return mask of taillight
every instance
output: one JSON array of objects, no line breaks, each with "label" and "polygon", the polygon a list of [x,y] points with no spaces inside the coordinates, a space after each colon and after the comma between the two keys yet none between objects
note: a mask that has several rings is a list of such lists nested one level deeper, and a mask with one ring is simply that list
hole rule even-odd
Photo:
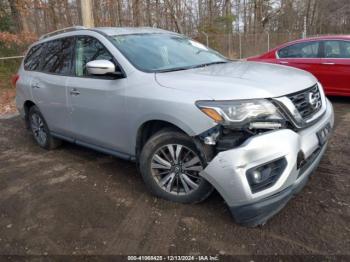
[{"label": "taillight", "polygon": [[16,74],[12,76],[11,81],[13,87],[16,87],[16,84],[19,79],[20,75],[19,77],[19,74]]}]

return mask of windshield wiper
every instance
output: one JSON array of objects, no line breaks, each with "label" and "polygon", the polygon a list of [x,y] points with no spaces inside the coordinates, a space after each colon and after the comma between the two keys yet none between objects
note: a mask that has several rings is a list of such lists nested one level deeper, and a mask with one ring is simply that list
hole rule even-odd
[{"label": "windshield wiper", "polygon": [[194,67],[190,66],[188,67],[179,67],[175,68],[163,69],[157,70],[156,73],[170,72],[177,71],[185,70],[193,68]]},{"label": "windshield wiper", "polygon": [[181,67],[166,69],[161,69],[156,71],[156,73],[170,72],[177,71],[192,69],[196,68],[205,67],[211,65],[218,64],[229,63],[229,61],[216,61],[218,62],[213,62],[202,64],[191,66],[185,67]]},{"label": "windshield wiper", "polygon": [[197,65],[190,68],[196,68],[205,67],[211,65],[220,64],[229,63],[229,61],[216,61],[218,62],[213,62]]}]

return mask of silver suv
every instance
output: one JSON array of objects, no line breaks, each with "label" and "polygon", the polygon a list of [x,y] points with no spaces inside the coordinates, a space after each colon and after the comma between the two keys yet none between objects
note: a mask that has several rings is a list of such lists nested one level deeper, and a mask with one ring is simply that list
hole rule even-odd
[{"label": "silver suv", "polygon": [[63,140],[136,162],[147,187],[154,195],[173,201],[185,203],[195,203],[206,199],[215,188],[227,203],[236,221],[241,224],[251,226],[262,224],[282,208],[295,193],[301,189],[317,166],[325,151],[334,120],[332,105],[325,96],[321,85],[310,73],[288,67],[263,63],[231,61],[203,45],[184,36],[171,32],[153,28],[90,28],[74,27],[45,35],[37,42],[31,46],[19,70],[17,78],[17,107],[38,144],[45,149],[54,149]]}]

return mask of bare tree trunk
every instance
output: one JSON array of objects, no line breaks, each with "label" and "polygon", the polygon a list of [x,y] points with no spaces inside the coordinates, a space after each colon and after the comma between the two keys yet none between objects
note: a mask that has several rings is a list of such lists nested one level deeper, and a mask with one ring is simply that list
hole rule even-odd
[{"label": "bare tree trunk", "polygon": [[81,7],[81,0],[76,0],[76,2],[78,13],[77,11],[78,15],[78,24],[82,25],[83,24],[81,10],[82,10]]},{"label": "bare tree trunk", "polygon": [[173,4],[171,4],[169,0],[165,0],[166,5],[170,12],[170,14],[176,27],[177,31],[181,34],[185,33],[184,32],[182,25],[176,13],[177,13]]},{"label": "bare tree trunk", "polygon": [[235,24],[235,28],[236,32],[239,32],[240,30],[240,26],[241,10],[241,2],[240,0],[236,0],[236,11],[237,9],[236,13],[235,22],[236,20]]},{"label": "bare tree trunk", "polygon": [[55,1],[53,0],[49,0],[48,3],[49,10],[50,14],[50,16],[52,19],[52,26],[51,30],[57,30],[58,26],[58,23],[57,18],[55,12]]},{"label": "bare tree trunk", "polygon": [[317,5],[317,1],[314,1],[313,8],[311,16],[310,26],[313,31],[312,32],[314,35],[315,31],[315,20]]},{"label": "bare tree trunk", "polygon": [[116,0],[117,5],[118,21],[117,25],[120,26],[122,26],[122,5],[121,0]]},{"label": "bare tree trunk", "polygon": [[151,8],[151,4],[150,0],[146,0],[146,10],[147,20],[147,24],[148,26],[152,26],[152,15]]},{"label": "bare tree trunk", "polygon": [[18,9],[17,2],[17,0],[8,0],[11,14],[11,16],[13,23],[15,31],[18,32],[22,31],[23,29],[22,23],[20,23],[21,19],[20,13]]},{"label": "bare tree trunk", "polygon": [[160,9],[159,0],[156,0],[155,3],[156,8],[154,9],[156,9],[155,14],[156,12],[156,20],[155,18],[156,22],[156,26],[159,27],[160,27]]},{"label": "bare tree trunk", "polygon": [[232,17],[232,5],[231,0],[225,0],[224,9],[226,25],[225,27],[226,31],[227,39],[227,48],[229,58],[231,56],[232,56]]},{"label": "bare tree trunk", "polygon": [[243,5],[244,5],[243,10],[243,19],[244,33],[247,33],[247,28],[248,24],[247,17],[247,5],[246,1],[248,0],[244,0]]},{"label": "bare tree trunk", "polygon": [[19,0],[9,0],[9,4],[11,12],[11,15],[14,22],[14,24],[16,24],[15,28],[18,32],[23,31],[23,32],[27,32],[31,31],[29,29],[27,17],[25,13],[25,3]]},{"label": "bare tree trunk", "polygon": [[209,18],[208,21],[209,19],[208,23],[210,26],[211,27],[212,27],[213,21],[213,11],[212,4],[212,0],[209,0],[208,3],[208,8],[207,6],[208,10],[208,16]]},{"label": "bare tree trunk", "polygon": [[35,31],[37,36],[40,36],[42,32],[41,31],[41,24],[40,20],[41,16],[41,7],[39,1],[40,0],[34,0],[34,19]]},{"label": "bare tree trunk", "polygon": [[202,0],[198,0],[198,24],[201,25],[202,25],[203,17],[203,4]]},{"label": "bare tree trunk", "polygon": [[109,26],[115,26],[117,23],[117,10],[116,5],[118,4],[114,1],[109,0],[107,3],[108,5],[109,20],[108,23],[109,21]]},{"label": "bare tree trunk", "polygon": [[132,9],[133,14],[134,26],[138,26],[137,27],[141,25],[140,8],[140,0],[133,0]]},{"label": "bare tree trunk", "polygon": [[128,13],[127,17],[128,17],[127,21],[128,21],[127,25],[132,26],[133,24],[133,18],[134,20],[132,9],[132,2],[133,1],[129,0],[127,2],[127,15]]},{"label": "bare tree trunk", "polygon": [[63,5],[64,3],[64,7],[65,15],[67,19],[67,23],[69,26],[73,25],[72,18],[71,14],[68,0],[64,0]]},{"label": "bare tree trunk", "polygon": [[89,27],[94,27],[94,21],[92,11],[92,5],[91,0],[81,0],[81,7],[82,21],[84,26]]}]

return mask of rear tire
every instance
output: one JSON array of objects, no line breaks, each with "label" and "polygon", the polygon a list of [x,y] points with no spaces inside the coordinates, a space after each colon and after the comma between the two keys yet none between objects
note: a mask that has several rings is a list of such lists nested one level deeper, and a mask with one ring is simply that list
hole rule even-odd
[{"label": "rear tire", "polygon": [[54,149],[61,145],[62,141],[56,138],[52,137],[46,122],[38,107],[33,105],[30,109],[29,112],[28,117],[29,127],[32,133],[37,144],[43,148],[47,149],[48,150]]},{"label": "rear tire", "polygon": [[200,171],[204,169],[207,164],[194,144],[191,138],[185,134],[176,131],[168,130],[164,130],[157,133],[147,141],[142,150],[140,157],[140,170],[144,181],[149,190],[155,195],[164,199],[176,202],[185,203],[197,203],[206,199],[213,191],[213,187],[203,177],[199,175]]}]

